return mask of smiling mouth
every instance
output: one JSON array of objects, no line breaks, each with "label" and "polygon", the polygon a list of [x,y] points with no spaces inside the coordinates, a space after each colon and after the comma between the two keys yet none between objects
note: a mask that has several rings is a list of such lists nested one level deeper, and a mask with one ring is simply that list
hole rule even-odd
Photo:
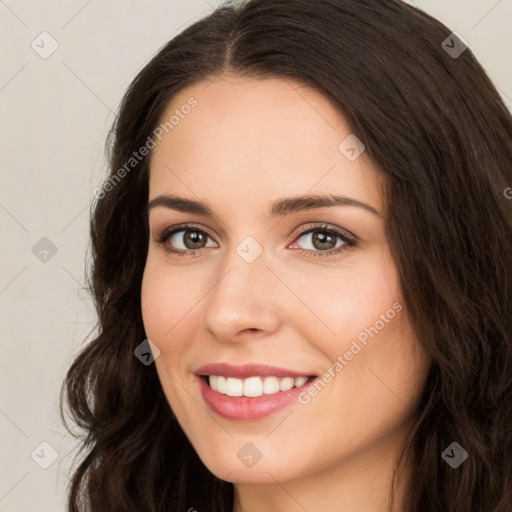
[{"label": "smiling mouth", "polygon": [[221,394],[233,397],[259,397],[265,395],[274,395],[295,388],[303,387],[316,378],[316,375],[297,377],[258,376],[254,376],[243,379],[218,375],[204,375],[200,376],[211,389]]}]

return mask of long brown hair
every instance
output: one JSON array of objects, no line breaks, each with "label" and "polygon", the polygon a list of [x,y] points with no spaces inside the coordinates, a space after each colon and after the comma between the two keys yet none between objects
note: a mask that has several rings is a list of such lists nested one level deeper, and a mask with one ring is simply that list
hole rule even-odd
[{"label": "long brown hair", "polygon": [[[411,484],[407,489],[407,510],[423,512],[511,512],[512,506],[512,202],[512,116],[469,47],[464,51],[457,39],[443,46],[452,31],[431,16],[398,0],[252,0],[243,3],[225,4],[172,39],[137,75],[125,94],[109,138],[110,185],[97,194],[91,213],[92,266],[89,284],[98,314],[98,331],[71,365],[61,393],[61,413],[66,405],[73,421],[83,430],[82,457],[71,478],[68,510],[168,512],[193,508],[213,512],[232,512],[234,486],[215,477],[205,468],[176,421],[160,385],[154,365],[144,366],[134,355],[134,349],[146,338],[140,310],[141,282],[150,236],[145,208],[148,197],[148,156],[126,168],[126,163],[156,129],[171,98],[190,84],[226,73],[255,78],[286,77],[311,86],[332,100],[347,120],[354,134],[365,143],[367,155],[386,174],[387,236],[398,269],[403,297],[417,337],[432,357],[432,365],[419,406],[419,417],[404,448],[414,461]],[[442,452],[454,441],[467,451],[468,459],[455,470],[442,459]]]}]

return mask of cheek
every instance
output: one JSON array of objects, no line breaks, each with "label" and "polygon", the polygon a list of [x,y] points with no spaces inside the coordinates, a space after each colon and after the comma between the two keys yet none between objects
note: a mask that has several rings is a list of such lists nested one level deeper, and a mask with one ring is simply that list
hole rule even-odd
[{"label": "cheek", "polygon": [[150,265],[146,265],[142,280],[141,291],[141,306],[143,321],[146,333],[149,339],[161,339],[165,331],[165,324],[169,328],[171,319],[168,313],[171,311],[172,306],[169,302],[170,294],[165,293],[166,288],[161,279],[158,279],[157,273],[153,271]]},{"label": "cheek", "polygon": [[337,420],[330,423],[332,431],[336,431],[336,424],[344,423],[344,434],[354,448],[375,440],[407,420],[424,387],[429,367],[429,359],[417,340],[400,292],[396,271],[387,264],[369,266],[363,271],[345,277],[343,290],[333,294],[330,316],[325,316],[335,334],[321,339],[310,332],[311,339],[316,339],[317,345],[334,364],[324,370],[328,384],[319,392],[331,406],[327,409],[323,408],[323,398],[315,398],[315,415],[328,425],[331,414]]},{"label": "cheek", "polygon": [[342,266],[338,269],[330,268],[325,272],[318,272],[296,279],[298,295],[303,298],[311,313],[295,316],[302,319],[302,330],[309,333],[308,338],[312,340],[322,340],[323,351],[334,358],[348,349],[351,341],[358,338],[363,343],[369,336],[367,330],[376,327],[378,331],[389,333],[403,309],[397,271],[388,251],[376,248],[357,259],[351,260],[350,264]]},{"label": "cheek", "polygon": [[194,306],[198,301],[198,288],[186,283],[180,275],[179,269],[171,270],[155,263],[148,259],[142,280],[141,293],[141,305],[143,320],[147,336],[151,339],[160,340],[160,343],[165,343],[165,347],[160,347],[160,350],[172,348],[166,341],[176,339],[175,333],[179,331],[181,333],[194,323],[190,321],[194,315]]},{"label": "cheek", "polygon": [[183,420],[185,416],[184,412],[187,408],[188,395],[182,392],[184,386],[182,369],[187,363],[189,357],[190,345],[189,341],[193,334],[194,325],[193,316],[195,310],[191,307],[197,302],[190,287],[184,286],[178,269],[173,271],[160,264],[156,264],[150,256],[145,268],[141,287],[141,307],[144,327],[147,337],[160,349],[160,355],[155,361],[156,369],[164,391],[175,415]]},{"label": "cheek", "polygon": [[[419,344],[413,331],[402,297],[396,268],[388,251],[376,250],[357,262],[357,267],[345,268],[341,271],[330,271],[325,280],[318,274],[313,278],[305,278],[301,285],[301,291],[304,301],[315,315],[303,315],[296,326],[315,348],[324,354],[332,362],[324,367],[326,387],[331,391],[319,391],[336,405],[333,409],[340,412],[340,420],[354,427],[354,437],[365,422],[364,415],[374,420],[366,422],[368,429],[377,431],[388,421],[393,421],[407,412],[409,404],[414,404],[422,390],[429,366],[429,359]],[[353,422],[347,422],[347,418],[353,418]],[[304,403],[310,398],[305,395]],[[323,414],[321,408],[316,413]]]}]

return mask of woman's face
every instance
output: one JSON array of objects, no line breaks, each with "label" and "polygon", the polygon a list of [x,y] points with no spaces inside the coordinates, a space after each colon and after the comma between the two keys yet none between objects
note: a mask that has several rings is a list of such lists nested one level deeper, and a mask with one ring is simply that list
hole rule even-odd
[{"label": "woman's face", "polygon": [[[165,395],[180,424],[205,465],[219,478],[236,482],[276,483],[321,475],[337,475],[352,464],[387,460],[396,450],[410,424],[412,411],[424,386],[430,362],[413,335],[399,287],[399,277],[386,240],[383,204],[378,190],[383,179],[358,145],[344,119],[319,92],[282,79],[255,79],[224,77],[190,86],[174,98],[162,122],[174,116],[154,150],[151,162],[149,200],[174,196],[154,203],[149,211],[150,241],[142,287],[142,309],[146,335],[161,351],[155,363]],[[168,232],[164,243],[157,241]]]}]

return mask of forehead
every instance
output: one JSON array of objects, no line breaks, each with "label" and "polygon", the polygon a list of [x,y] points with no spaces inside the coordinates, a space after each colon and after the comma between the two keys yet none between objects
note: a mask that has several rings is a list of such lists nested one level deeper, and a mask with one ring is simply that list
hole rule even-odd
[{"label": "forehead", "polygon": [[164,134],[153,151],[150,173],[150,197],[177,190],[201,197],[233,195],[258,198],[264,201],[285,194],[303,194],[309,191],[358,195],[379,204],[377,189],[378,174],[364,152],[354,161],[349,160],[339,146],[349,137],[353,137],[351,129],[342,115],[326,97],[317,91],[296,82],[279,78],[253,79],[237,77],[219,77],[214,80],[198,82],[183,90],[173,98],[162,118],[164,123],[173,117],[172,127]]}]

